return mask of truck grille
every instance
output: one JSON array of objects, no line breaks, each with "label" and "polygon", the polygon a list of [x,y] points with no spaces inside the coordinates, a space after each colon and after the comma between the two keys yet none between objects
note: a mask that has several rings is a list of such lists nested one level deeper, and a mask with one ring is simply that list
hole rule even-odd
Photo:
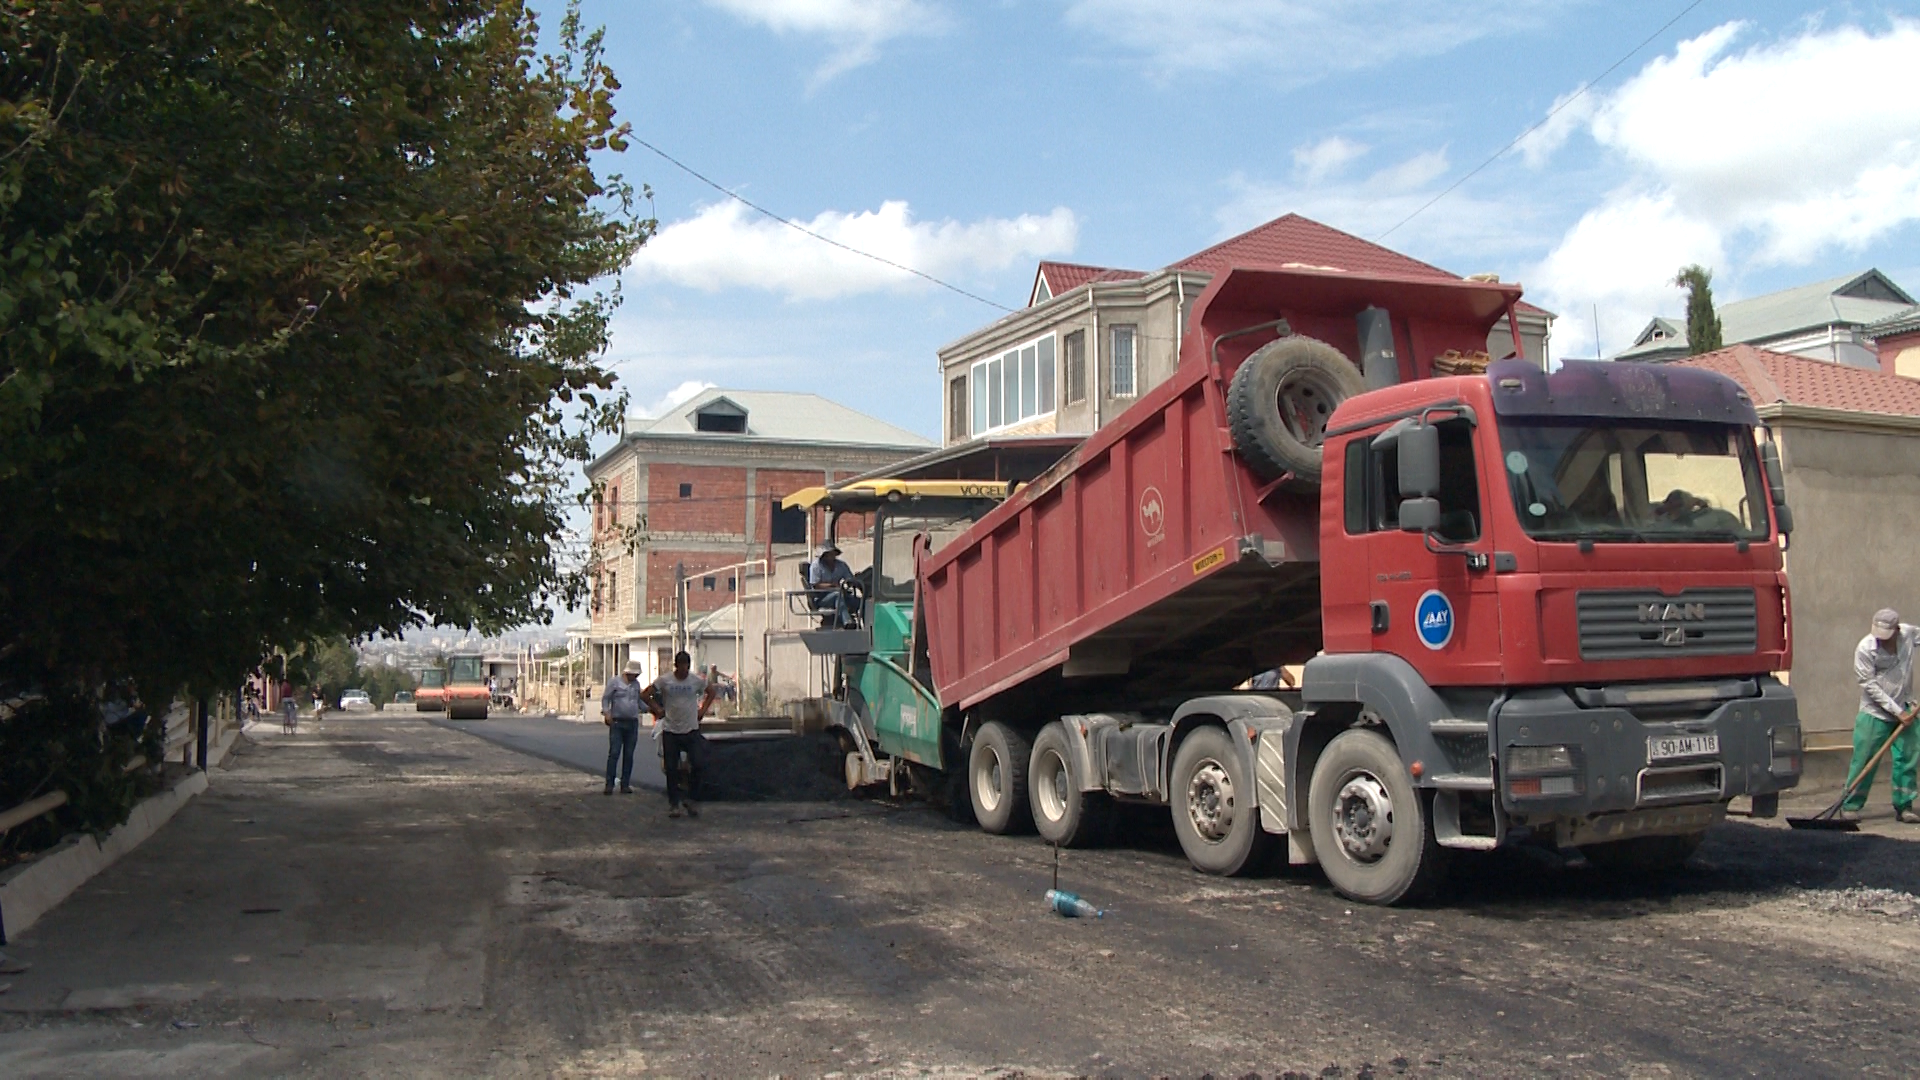
[{"label": "truck grille", "polygon": [[1707,588],[1686,590],[1675,596],[1666,596],[1655,590],[1581,591],[1577,597],[1578,627],[1581,655],[1584,660],[1644,659],[1683,656],[1750,654],[1757,649],[1757,611],[1755,590],[1748,588]]}]

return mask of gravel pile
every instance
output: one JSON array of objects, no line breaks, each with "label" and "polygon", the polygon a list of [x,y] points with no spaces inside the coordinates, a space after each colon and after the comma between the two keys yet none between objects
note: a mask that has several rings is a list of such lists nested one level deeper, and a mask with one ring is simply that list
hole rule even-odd
[{"label": "gravel pile", "polygon": [[1920,918],[1920,898],[1912,894],[1891,889],[1857,887],[1837,890],[1806,890],[1800,900],[1806,906],[1820,911],[1854,914],[1876,914],[1899,918]]}]

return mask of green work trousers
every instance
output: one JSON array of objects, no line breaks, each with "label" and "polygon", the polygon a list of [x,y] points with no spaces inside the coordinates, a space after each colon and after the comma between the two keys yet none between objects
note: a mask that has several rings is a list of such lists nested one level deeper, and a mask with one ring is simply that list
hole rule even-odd
[{"label": "green work trousers", "polygon": [[[1892,765],[1891,769],[1892,801],[1896,810],[1909,808],[1915,802],[1917,791],[1916,772],[1917,751],[1920,747],[1920,725],[1909,724],[1893,742],[1891,750]],[[1853,737],[1853,755],[1848,775],[1850,785],[1895,729],[1896,725],[1865,712],[1857,714]],[[1873,780],[1869,775],[1842,805],[1849,810],[1860,810],[1864,805]]]}]

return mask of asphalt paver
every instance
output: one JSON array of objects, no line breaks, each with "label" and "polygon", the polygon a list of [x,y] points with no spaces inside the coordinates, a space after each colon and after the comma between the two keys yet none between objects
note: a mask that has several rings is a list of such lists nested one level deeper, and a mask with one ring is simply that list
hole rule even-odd
[{"label": "asphalt paver", "polygon": [[1447,890],[1426,907],[1381,910],[1344,901],[1310,868],[1233,881],[1201,876],[1186,866],[1162,814],[1135,813],[1114,845],[1061,855],[1060,882],[1109,912],[1103,919],[1061,919],[1043,905],[1054,854],[1034,838],[990,837],[917,804],[879,800],[716,802],[697,819],[668,819],[658,796],[603,797],[597,778],[413,716],[332,718],[287,737],[261,728],[172,823],[7,946],[32,966],[0,1001],[0,1076],[371,1074],[770,1076],[1908,1076],[1919,1053],[1920,830],[1829,835],[1734,819],[1717,828],[1683,874],[1622,878],[1577,863],[1514,855],[1461,860]]}]

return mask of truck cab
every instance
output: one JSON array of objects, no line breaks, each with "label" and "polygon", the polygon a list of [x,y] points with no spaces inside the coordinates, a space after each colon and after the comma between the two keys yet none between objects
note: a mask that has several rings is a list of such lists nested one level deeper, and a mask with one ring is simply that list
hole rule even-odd
[{"label": "truck cab", "polygon": [[1777,460],[1749,400],[1731,381],[1703,371],[1571,361],[1550,374],[1524,363],[1493,364],[1485,376],[1424,380],[1353,398],[1334,414],[1325,445],[1320,544],[1326,655],[1309,662],[1304,698],[1310,704],[1381,712],[1410,767],[1425,772],[1443,826],[1492,846],[1511,827],[1572,847],[1667,836],[1638,848],[1680,855],[1737,795],[1768,813],[1799,775],[1799,729],[1792,691],[1772,674],[1791,666],[1782,544],[1792,525],[1777,484]]}]

